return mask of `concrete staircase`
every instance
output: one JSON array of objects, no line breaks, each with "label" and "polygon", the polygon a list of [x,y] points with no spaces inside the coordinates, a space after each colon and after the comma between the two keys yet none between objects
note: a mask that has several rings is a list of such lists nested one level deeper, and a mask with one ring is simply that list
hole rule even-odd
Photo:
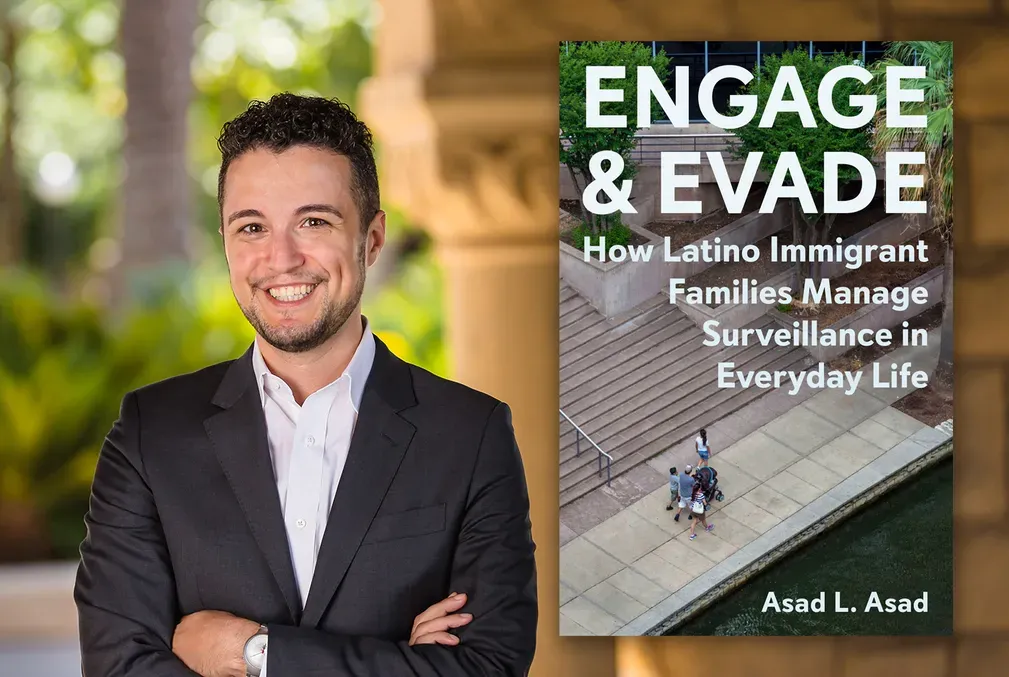
[{"label": "concrete staircase", "polygon": [[[813,362],[802,348],[749,346],[745,348],[715,348],[703,346],[704,333],[661,293],[620,317],[606,320],[582,296],[560,281],[560,407],[589,437],[614,459],[611,469],[613,478],[658,455],[770,391],[755,388],[718,389],[716,364],[725,360],[735,363],[735,369],[799,369]],[[605,459],[600,474],[596,451],[585,439],[580,442],[581,455],[576,456],[576,434],[569,423],[560,416],[560,506],[566,505],[606,483]],[[772,326],[773,320],[763,316],[750,326]]]}]

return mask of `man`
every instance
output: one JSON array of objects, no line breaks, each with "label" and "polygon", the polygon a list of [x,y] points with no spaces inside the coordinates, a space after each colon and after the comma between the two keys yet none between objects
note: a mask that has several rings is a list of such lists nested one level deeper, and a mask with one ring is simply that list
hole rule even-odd
[{"label": "man", "polygon": [[[679,492],[679,475],[675,466],[669,469],[669,479],[670,501],[666,507],[666,511],[671,511],[678,502]],[[678,521],[678,513],[677,516],[673,521]]]},{"label": "man", "polygon": [[678,522],[684,509],[688,509],[688,519],[692,518],[692,514],[688,508],[693,492],[695,481],[691,474],[692,470],[692,466],[688,464],[684,467],[684,472],[679,475],[679,495],[678,508],[673,520]]},{"label": "man", "polygon": [[524,475],[507,404],[401,361],[373,334],[360,306],[367,268],[374,264],[386,240],[370,132],[343,103],[284,94],[253,105],[222,131],[219,197],[222,238],[234,296],[257,336],[242,357],[129,392],[102,449],[95,475],[76,588],[84,677],[266,676],[270,677],[525,674],[533,658],[537,620],[534,555]]}]

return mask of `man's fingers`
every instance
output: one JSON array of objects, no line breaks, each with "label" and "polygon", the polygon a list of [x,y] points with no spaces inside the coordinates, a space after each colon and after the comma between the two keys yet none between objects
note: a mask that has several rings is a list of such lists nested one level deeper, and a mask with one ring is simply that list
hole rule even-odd
[{"label": "man's fingers", "polygon": [[417,636],[446,631],[450,629],[461,627],[469,623],[472,619],[472,614],[454,614],[423,622],[414,627],[412,635]]},{"label": "man's fingers", "polygon": [[409,645],[422,644],[430,644],[457,645],[460,641],[458,637],[447,632],[436,632],[419,636],[412,640]]},{"label": "man's fingers", "polygon": [[465,604],[467,597],[464,592],[449,597],[431,606],[416,617],[412,628],[416,628],[421,623],[445,616],[459,609]]}]

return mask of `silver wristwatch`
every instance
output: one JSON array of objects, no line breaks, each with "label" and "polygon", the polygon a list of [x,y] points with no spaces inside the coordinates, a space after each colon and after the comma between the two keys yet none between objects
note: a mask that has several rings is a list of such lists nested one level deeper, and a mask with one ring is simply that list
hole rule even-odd
[{"label": "silver wristwatch", "polygon": [[261,625],[258,631],[246,641],[243,652],[246,669],[246,675],[249,677],[259,677],[263,668],[265,657],[265,653],[268,641],[268,631],[266,625]]}]

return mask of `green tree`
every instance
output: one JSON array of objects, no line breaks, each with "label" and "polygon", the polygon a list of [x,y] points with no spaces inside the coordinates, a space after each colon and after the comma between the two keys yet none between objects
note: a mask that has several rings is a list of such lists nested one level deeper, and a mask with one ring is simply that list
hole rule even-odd
[{"label": "green tree", "polygon": [[[604,42],[578,42],[559,45],[559,80],[560,160],[567,168],[580,196],[591,179],[589,168],[592,157],[599,151],[608,150],[619,153],[624,158],[624,169],[619,180],[632,179],[636,173],[636,167],[630,157],[635,145],[637,110],[637,67],[650,66],[660,80],[665,81],[668,75],[669,59],[662,50],[653,56],[651,48],[643,43],[608,41]],[[625,77],[623,84],[624,95],[622,101],[604,102],[599,106],[602,115],[625,115],[628,123],[624,129],[586,128],[586,70],[587,66],[625,66]],[[618,221],[619,213],[610,218],[588,213],[581,203],[582,218],[590,227],[592,233],[596,235]],[[653,119],[660,113],[660,105],[652,100]]]},{"label": "green tree", "polygon": [[[794,152],[817,208],[813,213],[804,213],[797,199],[791,199],[791,218],[794,244],[806,246],[829,243],[830,234],[836,215],[823,213],[824,195],[824,152],[851,152],[872,159],[871,137],[866,127],[851,130],[838,128],[826,121],[816,103],[820,82],[830,69],[853,63],[853,57],[835,53],[829,58],[817,53],[811,59],[807,50],[798,49],[779,55],[768,55],[754,73],[755,77],[744,87],[745,93],[757,96],[757,111],[750,123],[735,131],[740,142],[736,153],[740,159],[752,152],[762,152],[760,168],[772,174],[783,152]],[[797,73],[807,100],[812,110],[815,127],[804,127],[797,113],[782,113],[776,116],[772,127],[760,128],[758,124],[779,72],[784,67],[793,67]],[[834,87],[833,96],[834,109],[842,116],[853,116],[861,110],[848,104],[850,95],[864,93],[864,85],[853,79],[843,79]],[[820,282],[820,263],[796,263],[796,288],[801,288],[807,278]],[[843,195],[844,187],[861,177],[855,168],[843,166],[838,168],[839,195]]]},{"label": "green tree", "polygon": [[[943,308],[939,358],[933,382],[942,389],[951,390],[953,383],[953,262],[954,256],[953,219],[953,43],[948,41],[895,41],[888,44],[884,58],[872,65],[873,77],[869,90],[879,98],[873,128],[875,150],[878,156],[895,147],[924,153],[925,163],[919,168],[924,178],[923,188],[905,189],[905,199],[926,201],[933,226],[939,229],[945,245]],[[886,96],[885,75],[887,66],[915,65],[924,66],[925,74],[923,78],[908,80],[905,89],[920,89],[924,91],[923,102],[904,102],[900,108],[904,114],[926,116],[925,128],[890,128],[885,125]]]}]

